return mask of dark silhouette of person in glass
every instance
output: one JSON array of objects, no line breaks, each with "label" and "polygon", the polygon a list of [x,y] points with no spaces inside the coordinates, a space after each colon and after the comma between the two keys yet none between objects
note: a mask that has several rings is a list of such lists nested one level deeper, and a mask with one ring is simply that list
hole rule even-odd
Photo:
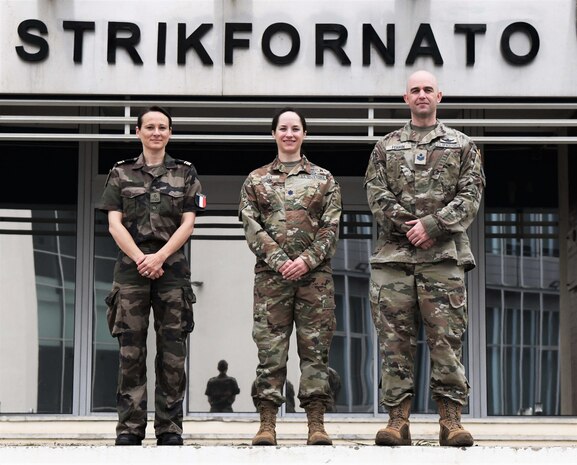
[{"label": "dark silhouette of person in glass", "polygon": [[219,360],[217,367],[219,372],[218,376],[210,378],[207,384],[205,393],[208,397],[208,401],[211,407],[209,412],[233,412],[232,404],[234,403],[236,396],[240,391],[236,379],[227,375],[228,363],[224,360]]}]

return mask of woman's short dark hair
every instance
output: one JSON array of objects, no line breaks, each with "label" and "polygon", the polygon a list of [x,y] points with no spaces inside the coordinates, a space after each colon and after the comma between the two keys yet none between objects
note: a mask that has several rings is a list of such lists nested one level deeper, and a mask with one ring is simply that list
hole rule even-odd
[{"label": "woman's short dark hair", "polygon": [[169,128],[172,128],[172,118],[169,112],[165,108],[158,106],[151,106],[146,108],[138,115],[137,124],[137,128],[141,128],[143,116],[148,113],[151,112],[159,112],[166,116],[168,119],[169,124]]},{"label": "woman's short dark hair", "polygon": [[272,131],[275,131],[278,125],[278,122],[281,115],[287,112],[292,112],[296,114],[299,118],[301,122],[304,131],[307,131],[307,127],[305,118],[300,111],[295,109],[291,107],[284,107],[275,114],[272,120]]}]

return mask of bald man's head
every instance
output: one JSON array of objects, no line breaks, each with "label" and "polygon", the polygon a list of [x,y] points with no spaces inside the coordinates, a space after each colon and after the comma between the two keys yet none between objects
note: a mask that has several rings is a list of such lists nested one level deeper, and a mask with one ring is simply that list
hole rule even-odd
[{"label": "bald man's head", "polygon": [[420,70],[410,75],[407,81],[406,92],[404,95],[404,99],[411,111],[411,120],[414,125],[422,127],[431,126],[436,123],[436,116],[437,106],[442,98],[442,93],[439,91],[436,77],[428,71]]},{"label": "bald man's head", "polygon": [[433,74],[428,71],[424,70],[420,70],[411,74],[407,80],[406,91],[407,93],[413,84],[418,83],[426,82],[433,86],[436,92],[438,89],[438,83],[436,78]]}]

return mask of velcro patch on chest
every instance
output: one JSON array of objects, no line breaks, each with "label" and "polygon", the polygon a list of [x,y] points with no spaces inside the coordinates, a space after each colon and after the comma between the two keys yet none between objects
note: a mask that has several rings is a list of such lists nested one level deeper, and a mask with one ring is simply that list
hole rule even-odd
[{"label": "velcro patch on chest", "polygon": [[387,151],[394,151],[407,150],[412,148],[412,144],[408,142],[403,143],[393,144],[385,147],[386,152]]},{"label": "velcro patch on chest", "polygon": [[260,180],[262,184],[271,183],[278,183],[281,179],[282,178],[278,175],[274,175],[269,174],[262,176]]},{"label": "velcro patch on chest", "polygon": [[439,141],[435,143],[435,147],[440,148],[460,148],[460,146],[457,140],[453,138],[448,137],[444,137],[439,140]]},{"label": "velcro patch on chest", "polygon": [[327,177],[324,175],[320,174],[316,174],[312,173],[314,174],[299,174],[299,178],[302,179],[317,180],[326,181]]}]

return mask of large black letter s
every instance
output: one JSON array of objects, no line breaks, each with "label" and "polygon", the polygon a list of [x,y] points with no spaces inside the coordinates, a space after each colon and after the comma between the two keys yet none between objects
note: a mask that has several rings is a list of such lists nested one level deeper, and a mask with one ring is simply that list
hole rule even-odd
[{"label": "large black letter s", "polygon": [[49,46],[47,41],[39,35],[32,34],[30,30],[36,29],[40,34],[45,35],[49,32],[45,24],[39,20],[29,19],[21,22],[18,27],[18,34],[22,41],[25,43],[38,47],[38,51],[33,53],[26,51],[23,45],[15,47],[18,56],[25,61],[32,62],[38,62],[47,58],[49,53]]}]

